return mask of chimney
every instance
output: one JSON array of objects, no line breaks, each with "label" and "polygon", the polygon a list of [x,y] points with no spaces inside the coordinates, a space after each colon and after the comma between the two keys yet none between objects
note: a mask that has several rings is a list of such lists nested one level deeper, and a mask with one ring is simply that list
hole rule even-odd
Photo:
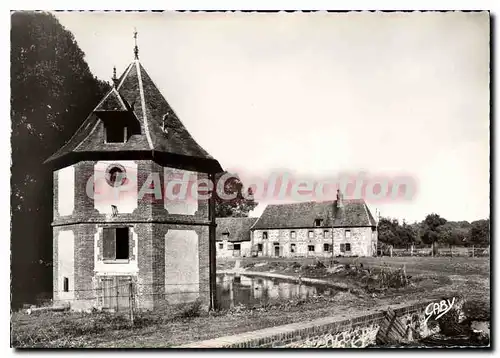
[{"label": "chimney", "polygon": [[344,203],[343,202],[343,195],[339,189],[337,191],[337,208],[339,208],[343,207]]}]

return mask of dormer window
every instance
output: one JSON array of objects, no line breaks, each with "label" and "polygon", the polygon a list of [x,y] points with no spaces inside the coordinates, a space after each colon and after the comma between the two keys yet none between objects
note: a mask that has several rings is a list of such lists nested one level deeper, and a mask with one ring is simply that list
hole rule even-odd
[{"label": "dormer window", "polygon": [[125,143],[127,140],[127,126],[123,126],[125,125],[119,123],[115,124],[108,123],[105,127],[105,142],[108,143]]},{"label": "dormer window", "polygon": [[323,224],[323,219],[316,219],[315,222],[315,227],[321,227]]}]

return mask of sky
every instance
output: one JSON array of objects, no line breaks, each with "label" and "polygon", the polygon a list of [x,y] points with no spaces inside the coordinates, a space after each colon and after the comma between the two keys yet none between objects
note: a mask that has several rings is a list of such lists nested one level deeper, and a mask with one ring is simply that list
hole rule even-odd
[{"label": "sky", "polygon": [[[410,200],[367,202],[372,211],[379,210],[381,215],[411,222],[423,220],[427,214],[435,212],[449,220],[475,220],[489,217],[489,17],[487,13],[434,12],[420,13],[324,13],[132,13],[67,12],[54,14],[64,26],[73,33],[93,74],[109,82],[115,65],[119,76],[133,59],[134,27],[138,33],[139,56],[141,63],[186,127],[199,144],[220,162],[224,169],[239,173],[243,178],[255,176],[265,178],[272,172],[287,172],[296,177],[317,180],[343,173],[367,173],[368,177],[394,177],[401,174],[411,176],[418,186],[415,194]],[[268,201],[262,201],[251,216],[259,216]]]}]

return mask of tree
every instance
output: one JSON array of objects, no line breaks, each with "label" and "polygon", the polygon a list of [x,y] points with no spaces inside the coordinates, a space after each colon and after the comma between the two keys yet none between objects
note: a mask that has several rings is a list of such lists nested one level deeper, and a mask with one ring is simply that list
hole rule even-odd
[{"label": "tree", "polygon": [[489,218],[484,220],[478,220],[471,223],[470,232],[470,243],[476,245],[481,246],[490,245],[490,222]]},{"label": "tree", "polygon": [[399,243],[399,240],[396,228],[397,220],[383,217],[379,219],[378,228],[378,238],[382,243],[395,246]]},{"label": "tree", "polygon": [[422,241],[427,244],[431,244],[433,253],[435,252],[435,243],[440,239],[438,228],[446,223],[446,219],[440,217],[438,214],[434,213],[427,215],[422,224],[423,230]]},{"label": "tree", "polygon": [[408,225],[404,220],[402,225],[398,224],[397,228],[397,232],[400,239],[401,243],[402,244],[407,246],[415,244],[417,241],[417,236],[415,231],[411,225]]},{"label": "tree", "polygon": [[416,242],[417,238],[414,229],[403,221],[403,225],[400,225],[398,219],[381,218],[378,225],[379,239],[382,242],[389,245],[398,246],[407,246],[412,244]]},{"label": "tree", "polygon": [[[252,193],[252,188],[248,188],[246,198],[243,195],[245,189],[243,184],[237,174],[225,172],[217,174],[216,179],[217,190],[216,195],[216,217],[248,217],[250,211],[251,211],[259,204],[253,200]],[[225,195],[234,196],[233,199],[224,198]],[[219,193],[223,187],[224,189],[224,193]]]},{"label": "tree", "polygon": [[11,16],[11,116],[12,126],[11,139],[12,155],[11,178],[11,223],[12,306],[31,301],[38,292],[52,293],[52,232],[51,223],[52,219],[53,179],[52,169],[42,163],[60,148],[76,131],[108,89],[108,85],[94,78],[84,58],[84,54],[76,43],[72,34],[64,28],[52,14],[39,12],[14,12]]},{"label": "tree", "polygon": [[452,246],[453,245],[464,245],[468,242],[469,232],[469,228],[465,227],[460,223],[454,222],[447,222],[436,229],[438,233],[438,242],[445,244]]}]

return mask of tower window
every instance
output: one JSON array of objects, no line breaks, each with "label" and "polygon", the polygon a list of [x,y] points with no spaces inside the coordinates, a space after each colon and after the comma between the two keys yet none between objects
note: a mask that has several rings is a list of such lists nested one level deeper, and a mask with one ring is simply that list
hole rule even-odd
[{"label": "tower window", "polygon": [[111,164],[106,170],[105,177],[106,181],[110,186],[114,187],[118,187],[126,183],[126,173],[125,169],[122,165],[118,164]]},{"label": "tower window", "polygon": [[108,123],[105,128],[106,143],[125,143],[127,139],[127,127],[122,124],[118,123]]},{"label": "tower window", "polygon": [[268,234],[265,230],[262,234],[262,239],[264,240],[268,239]]},{"label": "tower window", "polygon": [[129,227],[118,227],[116,228],[103,228],[103,260],[129,260]]},{"label": "tower window", "polygon": [[63,279],[63,291],[65,292],[69,292],[69,278],[65,277]]}]

